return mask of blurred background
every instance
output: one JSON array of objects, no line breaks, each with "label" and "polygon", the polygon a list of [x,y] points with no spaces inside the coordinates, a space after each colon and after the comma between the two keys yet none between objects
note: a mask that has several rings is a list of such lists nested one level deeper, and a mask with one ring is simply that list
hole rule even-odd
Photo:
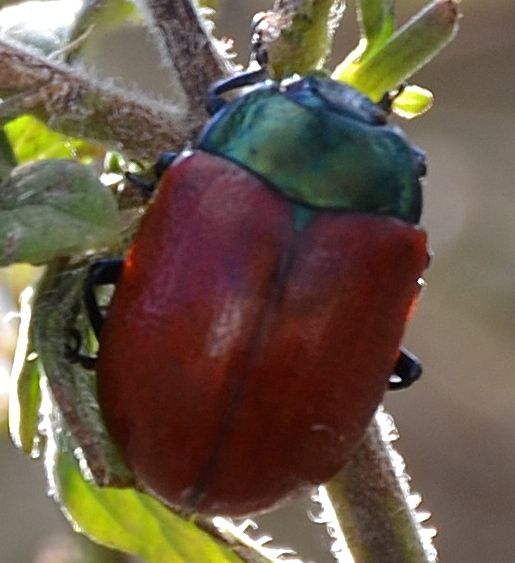
[{"label": "blurred background", "polygon": [[[402,122],[412,139],[427,151],[429,163],[424,220],[435,255],[426,279],[428,285],[405,340],[410,349],[423,359],[425,376],[412,390],[388,395],[385,408],[395,417],[401,437],[396,446],[406,460],[413,487],[423,495],[422,508],[432,512],[431,524],[439,530],[436,542],[443,563],[512,563],[515,559],[515,263],[515,4],[510,0],[462,1],[464,16],[458,37],[432,64],[417,75],[413,81],[434,91],[436,100],[433,110],[412,122]],[[54,503],[46,497],[42,463],[25,458],[10,445],[4,418],[0,435],[0,563],[87,561],[78,554],[75,536]],[[169,80],[159,63],[152,45],[138,27],[114,31],[90,50],[97,74],[116,77],[166,95]],[[316,563],[330,562],[323,533],[310,535],[293,523],[291,514],[306,507],[303,503],[265,518],[263,530],[272,532],[278,544],[290,545]],[[269,8],[271,2],[223,0],[217,22],[217,35],[233,38],[242,64],[246,59],[250,17],[257,11]],[[16,307],[16,294],[29,278],[17,271],[0,270],[0,317]],[[355,45],[357,34],[353,2],[349,1],[333,52],[336,63]],[[7,370],[15,335],[15,323],[3,324],[0,335],[0,370]],[[400,22],[425,3],[418,0],[398,0],[398,18]],[[5,376],[0,381],[0,400],[5,402]],[[98,553],[88,560],[101,561]]]}]

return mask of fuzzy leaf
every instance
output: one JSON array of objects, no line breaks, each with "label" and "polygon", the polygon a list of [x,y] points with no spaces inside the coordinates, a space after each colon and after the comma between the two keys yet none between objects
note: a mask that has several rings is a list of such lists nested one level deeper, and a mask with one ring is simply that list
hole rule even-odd
[{"label": "fuzzy leaf", "polygon": [[41,264],[57,257],[69,256],[116,245],[119,239],[119,216],[114,196],[97,179],[92,169],[77,162],[64,160],[51,160],[36,162],[16,168],[6,180],[0,184],[0,267],[17,262],[27,262],[33,264]]},{"label": "fuzzy leaf", "polygon": [[392,110],[401,117],[408,119],[415,118],[431,108],[433,101],[433,96],[430,91],[419,86],[413,85],[409,85],[405,87],[400,95],[396,97],[393,103]]},{"label": "fuzzy leaf", "polygon": [[142,17],[136,9],[134,2],[127,0],[103,0],[100,2],[97,0],[86,0],[82,2],[82,8],[78,13],[73,26],[70,31],[70,40],[73,44],[72,48],[66,50],[71,53],[72,57],[81,53],[83,49],[92,45],[100,38],[105,38],[106,35],[129,21],[135,22]]},{"label": "fuzzy leaf", "polygon": [[82,31],[83,33],[89,26],[101,27],[103,32],[117,27],[125,22],[130,18],[135,20],[140,17],[133,2],[129,0],[103,0],[101,3],[96,0],[86,0],[82,2],[82,7],[78,14],[76,22],[77,28],[73,34],[76,35]]},{"label": "fuzzy leaf", "polygon": [[53,476],[55,480],[57,501],[63,505],[66,514],[73,523],[76,530],[81,531],[95,541],[142,558],[147,563],[189,563],[195,561],[223,563],[236,563],[242,561],[231,550],[214,540],[210,535],[198,528],[192,520],[185,520],[171,511],[157,500],[145,494],[129,489],[99,488],[85,480],[72,453],[66,448],[61,447],[63,440],[59,440],[58,447],[54,460]]},{"label": "fuzzy leaf", "polygon": [[29,1],[6,7],[0,10],[0,34],[30,46],[45,54],[49,54],[61,48],[67,42],[70,31],[82,3],[80,0],[48,0],[44,2]]},{"label": "fuzzy leaf", "polygon": [[80,139],[72,138],[48,129],[43,123],[33,117],[26,115],[10,121],[4,128],[19,163],[23,163],[35,160],[66,158],[76,158],[86,160],[92,157],[97,157],[102,155],[104,151],[99,147]]}]

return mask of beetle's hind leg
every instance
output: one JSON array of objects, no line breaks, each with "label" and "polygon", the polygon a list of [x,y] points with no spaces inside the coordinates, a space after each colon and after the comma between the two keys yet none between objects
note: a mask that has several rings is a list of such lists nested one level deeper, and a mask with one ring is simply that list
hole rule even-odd
[{"label": "beetle's hind leg", "polygon": [[404,389],[410,386],[421,377],[423,369],[421,364],[417,357],[415,356],[405,348],[401,347],[399,352],[399,356],[393,373],[389,381],[389,390],[395,390]]},{"label": "beetle's hind leg", "polygon": [[[120,258],[118,259],[107,259],[101,260],[91,265],[85,280],[83,290],[83,298],[88,319],[98,341],[104,321],[105,314],[98,302],[96,292],[97,287],[103,285],[112,285],[116,284],[122,269],[124,260]],[[96,357],[83,354],[80,350],[82,346],[83,340],[81,333],[76,329],[72,329],[69,334],[69,341],[66,347],[66,357],[69,362],[79,364],[84,368],[90,370],[95,369]]]}]

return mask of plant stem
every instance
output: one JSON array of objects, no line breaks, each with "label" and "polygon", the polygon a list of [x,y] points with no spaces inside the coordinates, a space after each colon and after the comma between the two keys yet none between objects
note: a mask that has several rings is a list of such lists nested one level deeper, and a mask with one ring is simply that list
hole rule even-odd
[{"label": "plant stem", "polygon": [[39,284],[34,302],[32,326],[34,349],[37,351],[42,375],[46,381],[66,427],[73,439],[74,447],[79,447],[92,478],[97,485],[122,486],[133,486],[134,482],[132,474],[124,465],[103,424],[101,414],[96,400],[95,381],[90,372],[86,372],[79,366],[66,360],[66,344],[78,313],[78,307],[81,301],[87,266],[72,267],[64,258],[51,262]]},{"label": "plant stem", "polygon": [[460,15],[457,0],[435,0],[424,8],[391,36],[378,50],[367,56],[358,49],[349,55],[334,71],[333,78],[347,82],[373,99],[377,101],[388,91],[397,87],[427,63],[455,36]]},{"label": "plant stem", "polygon": [[149,26],[161,40],[161,49],[165,62],[172,64],[176,70],[183,88],[189,101],[191,113],[205,119],[206,94],[210,85],[214,82],[230,74],[230,68],[228,63],[217,49],[200,15],[190,0],[140,0]]},{"label": "plant stem", "polygon": [[272,11],[266,13],[255,28],[255,32],[259,39],[260,46],[267,53],[269,73],[276,78],[282,78],[295,73],[304,74],[322,66],[330,49],[333,35],[343,14],[344,4],[341,0],[275,0]]},{"label": "plant stem", "polygon": [[161,153],[164,147],[175,149],[182,147],[191,134],[191,125],[185,118],[185,111],[178,104],[157,102],[141,94],[129,93],[117,87],[101,85],[76,69],[46,59],[16,44],[0,40],[0,94],[5,100],[0,107],[0,117],[4,122],[22,114],[30,114],[40,119],[53,129],[68,135],[84,138],[107,145],[132,157],[153,160]]},{"label": "plant stem", "polygon": [[393,426],[390,418],[383,412],[379,412],[369,428],[364,440],[345,469],[329,482],[325,486],[349,548],[355,560],[360,563],[427,563],[436,560],[436,553],[430,541],[432,530],[423,528],[418,522],[416,513],[409,504],[416,496],[411,498],[402,460],[383,436],[384,432],[381,426],[386,423]]},{"label": "plant stem", "polygon": [[361,35],[367,42],[366,49],[364,56],[373,50],[380,47],[391,35],[394,30],[394,24],[395,0],[357,0],[356,5],[357,17],[360,28]]}]

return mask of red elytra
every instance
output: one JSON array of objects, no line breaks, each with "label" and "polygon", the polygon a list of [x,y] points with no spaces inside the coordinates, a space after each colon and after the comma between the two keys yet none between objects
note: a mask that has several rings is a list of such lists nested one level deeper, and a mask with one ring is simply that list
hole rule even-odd
[{"label": "red elytra", "polygon": [[131,247],[102,331],[98,363],[98,397],[109,431],[142,488],[153,492],[169,505],[208,514],[243,515],[265,511],[316,484],[324,482],[345,465],[381,401],[395,363],[407,315],[419,292],[418,280],[427,263],[425,231],[390,216],[321,210],[303,230],[295,228],[294,205],[238,165],[198,150],[170,167]]}]

